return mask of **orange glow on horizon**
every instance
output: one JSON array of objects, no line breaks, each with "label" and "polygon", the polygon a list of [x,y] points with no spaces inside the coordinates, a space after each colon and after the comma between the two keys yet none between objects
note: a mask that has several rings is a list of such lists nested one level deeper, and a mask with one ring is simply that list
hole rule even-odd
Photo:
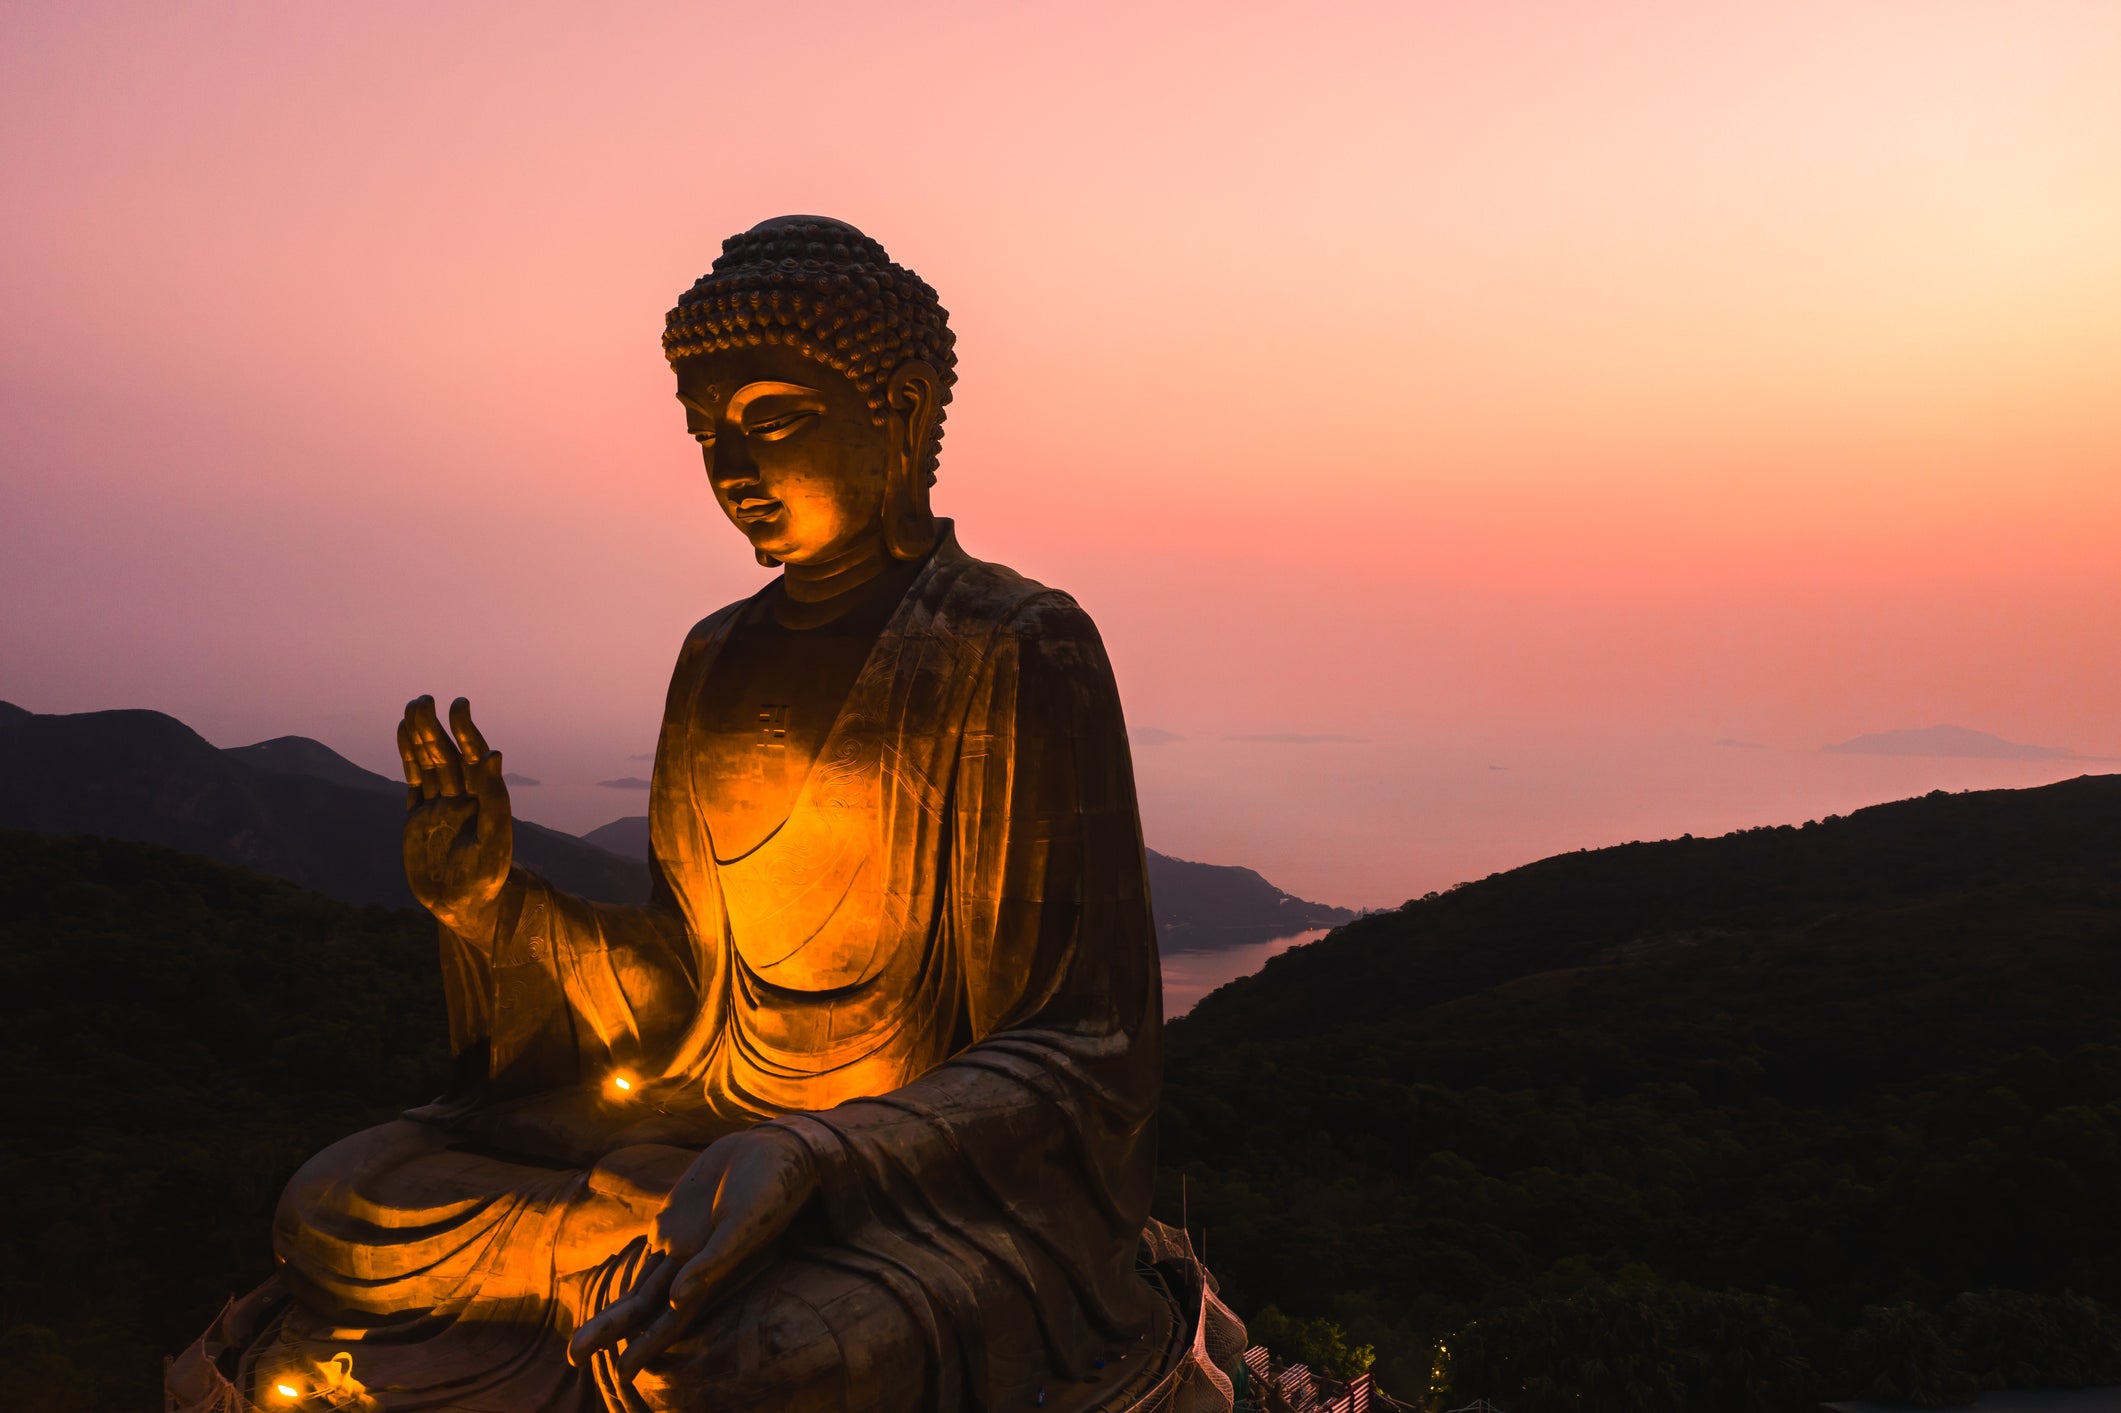
[{"label": "orange glow on horizon", "polygon": [[[815,211],[855,221],[939,290],[962,358],[935,499],[970,550],[1073,593],[1101,626],[1133,725],[1163,733],[1135,759],[1151,848],[1254,868],[1303,897],[1376,907],[1563,848],[1812,817],[1904,792],[2033,781],[2024,763],[1822,760],[1818,747],[1867,732],[1946,723],[2121,757],[2121,198],[2121,7],[2104,0],[1772,0],[1350,4],[1298,20],[1268,4],[780,10],[641,4],[617,19],[553,4],[216,9],[117,3],[25,8],[0,59],[0,162],[28,201],[0,233],[1,328],[0,650],[8,699],[40,712],[155,707],[228,746],[300,732],[390,775],[396,708],[417,691],[470,694],[512,766],[546,783],[516,792],[524,817],[579,832],[642,811],[642,798],[596,783],[642,774],[676,646],[689,626],[764,577],[713,507],[657,345],[663,313],[734,232],[775,213]],[[670,78],[667,55],[802,53],[801,79],[769,62]],[[890,127],[918,137],[917,177],[854,135]],[[481,633],[406,632],[440,613]],[[894,108],[878,72],[926,97]]]}]

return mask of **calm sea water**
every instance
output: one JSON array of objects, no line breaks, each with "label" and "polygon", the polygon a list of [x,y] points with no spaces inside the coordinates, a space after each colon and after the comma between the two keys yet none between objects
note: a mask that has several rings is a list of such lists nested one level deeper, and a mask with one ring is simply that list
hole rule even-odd
[{"label": "calm sea water", "polygon": [[1295,946],[1306,944],[1326,935],[1326,929],[1313,929],[1285,937],[1214,950],[1171,953],[1162,958],[1164,1013],[1167,1018],[1185,1014],[1207,993],[1232,980],[1258,971],[1269,958]]}]

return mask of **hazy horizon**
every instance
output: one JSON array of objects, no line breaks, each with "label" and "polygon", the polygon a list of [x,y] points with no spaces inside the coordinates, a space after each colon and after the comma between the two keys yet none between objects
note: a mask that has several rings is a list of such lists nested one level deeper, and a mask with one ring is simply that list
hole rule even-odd
[{"label": "hazy horizon", "polygon": [[961,370],[936,497],[969,549],[1075,594],[1104,631],[1132,725],[1147,840],[1164,853],[1252,867],[1302,897],[1373,907],[1569,848],[1809,819],[1927,790],[2033,784],[2086,772],[2087,762],[1822,753],[1823,745],[1946,722],[2018,742],[2121,757],[2121,145],[2121,7],[1805,1],[1793,4],[1355,5],[1303,14],[1268,5],[706,12],[696,7],[168,7],[124,3],[18,9],[0,65],[0,172],[19,199],[0,233],[0,697],[34,710],[163,709],[225,746],[302,733],[386,774],[403,700],[468,694],[523,787],[522,814],[575,833],[637,810],[640,794],[592,783],[643,775],[675,647],[691,623],[764,579],[712,505],[657,347],[662,313],[737,229],[791,210],[852,219],[938,288],[958,332]]},{"label": "hazy horizon", "polygon": [[[1256,845],[1262,856],[1218,856],[1181,849],[1154,832],[1158,812],[1144,802],[1147,847],[1174,857],[1254,868],[1287,892],[1332,905],[1378,908],[1567,851],[1691,834],[1711,836],[1762,825],[1795,824],[1932,791],[2022,788],[2108,771],[2086,758],[1860,756],[1856,770],[1827,747],[1790,752],[1752,742],[1734,753],[1723,743],[1692,743],[1676,753],[1677,774],[1648,773],[1652,759],[1617,763],[1638,772],[1625,781],[1602,780],[1579,761],[1541,751],[1500,809],[1488,791],[1490,833],[1451,830],[1447,806],[1461,793],[1478,801],[1479,779],[1498,770],[1450,749],[1395,755],[1375,774],[1361,762],[1318,771],[1314,790],[1289,792],[1310,808],[1303,822],[1307,839],[1354,842],[1378,815],[1371,802],[1357,798],[1354,811],[1335,816],[1346,791],[1376,790],[1408,775],[1426,775],[1430,807],[1402,819],[1407,857],[1426,871],[1409,872],[1396,892],[1390,875],[1366,898],[1331,891],[1335,880],[1354,876],[1327,868],[1301,872],[1307,853],[1267,839]],[[648,781],[638,776],[598,780],[544,778],[511,789],[517,816],[577,835],[646,812]],[[1685,776],[1718,755],[1752,756],[1759,753],[1773,761],[1765,770],[1716,773],[1710,783],[1723,793],[1707,809]],[[1145,768],[1137,739],[1137,775],[1162,787],[1158,803],[1179,803],[1208,784],[1155,759]],[[326,741],[338,753],[378,774],[396,777],[395,757],[373,744]],[[202,731],[215,746],[230,748],[297,731],[237,740]]]}]

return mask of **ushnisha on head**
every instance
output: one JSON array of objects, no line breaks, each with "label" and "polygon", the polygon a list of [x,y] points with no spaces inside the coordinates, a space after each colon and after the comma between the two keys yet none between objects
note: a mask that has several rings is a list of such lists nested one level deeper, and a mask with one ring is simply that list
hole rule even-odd
[{"label": "ushnisha on head", "polygon": [[865,551],[873,539],[899,559],[917,558],[933,546],[937,531],[929,503],[955,362],[954,339],[934,290],[852,225],[817,216],[783,216],[724,241],[723,254],[667,315],[664,342],[692,434],[701,442],[717,498],[764,563],[822,566]]}]

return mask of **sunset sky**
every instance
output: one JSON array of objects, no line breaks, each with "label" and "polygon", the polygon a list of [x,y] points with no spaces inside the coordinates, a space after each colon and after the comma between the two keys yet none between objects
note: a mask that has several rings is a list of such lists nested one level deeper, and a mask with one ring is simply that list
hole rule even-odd
[{"label": "sunset sky", "polygon": [[1371,907],[1574,847],[1805,819],[1935,788],[2032,784],[2114,764],[1822,754],[1856,734],[1950,722],[2019,741],[2121,758],[2121,4],[2106,1],[1345,5],[164,4],[9,4],[0,70],[0,698],[45,713],[140,705],[174,713],[223,746],[301,732],[386,772],[404,699],[465,693],[517,772],[521,815],[573,830],[644,810],[645,796],[593,782],[645,772],[672,657],[687,626],[764,577],[713,505],[657,344],[663,313],[734,231],[786,211],[850,219],[937,287],[958,331],[960,374],[936,500],[971,551],[1073,592],[1101,625],[1121,680],[1152,848],[1257,869],[1304,896]]}]

